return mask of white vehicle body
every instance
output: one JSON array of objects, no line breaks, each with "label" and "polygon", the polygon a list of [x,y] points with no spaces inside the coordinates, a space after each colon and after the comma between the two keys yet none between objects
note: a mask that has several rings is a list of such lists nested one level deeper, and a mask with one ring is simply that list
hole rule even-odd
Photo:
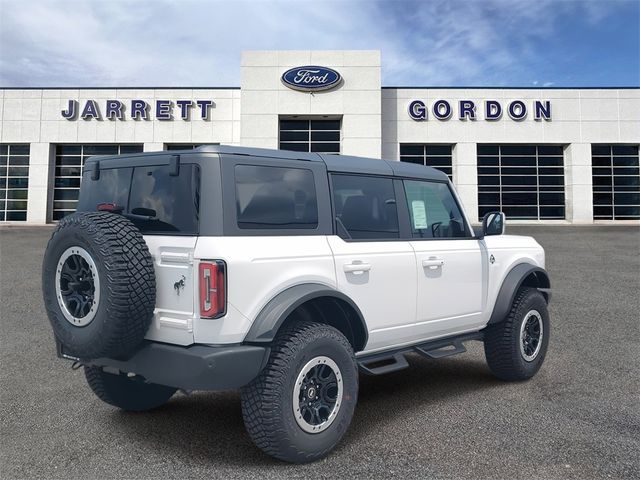
[{"label": "white vehicle body", "polygon": [[[351,297],[363,312],[370,339],[361,355],[449,336],[481,330],[487,325],[500,288],[508,272],[516,265],[524,262],[545,269],[544,249],[531,237],[503,235],[474,239],[433,241],[347,242],[337,236],[194,237],[156,236],[147,235],[145,239],[154,258],[159,289],[154,319],[146,337],[150,340],[181,345],[200,344],[235,344],[243,342],[255,318],[271,299],[292,286],[318,282]],[[196,265],[199,259],[223,259],[228,267],[228,309],[226,316],[213,320],[199,317],[197,310]],[[186,279],[184,292],[177,296],[172,286],[183,274]],[[442,265],[423,265],[431,260],[440,260]],[[352,270],[360,262],[366,270]]]}]

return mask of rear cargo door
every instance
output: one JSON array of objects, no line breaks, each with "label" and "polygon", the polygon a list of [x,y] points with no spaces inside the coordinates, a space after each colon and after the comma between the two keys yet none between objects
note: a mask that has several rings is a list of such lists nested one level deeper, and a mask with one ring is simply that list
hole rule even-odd
[{"label": "rear cargo door", "polygon": [[[112,204],[115,211],[119,211],[135,225],[143,235],[154,261],[156,281],[156,303],[153,321],[145,338],[163,342],[185,345],[193,344],[193,326],[196,301],[195,276],[193,256],[199,227],[200,183],[200,167],[196,164],[182,163],[177,166],[170,161],[168,155],[157,155],[131,161],[124,158],[116,168],[102,168],[96,179],[88,171],[84,173],[79,202],[78,211],[96,211],[99,205],[105,203]],[[112,166],[115,162],[105,163]]]},{"label": "rear cargo door", "polygon": [[198,230],[200,196],[199,191],[200,180],[199,167],[195,164],[182,164],[177,172],[171,165],[134,167],[128,204],[128,216],[143,234],[154,260],[156,279],[156,305],[153,322],[145,338],[152,340],[185,345],[193,343],[193,327],[196,299],[194,260],[193,260]]}]

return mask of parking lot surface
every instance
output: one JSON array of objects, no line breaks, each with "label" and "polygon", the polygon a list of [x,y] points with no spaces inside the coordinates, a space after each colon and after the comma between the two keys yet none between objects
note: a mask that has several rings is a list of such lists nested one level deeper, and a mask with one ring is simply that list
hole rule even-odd
[{"label": "parking lot surface", "polygon": [[43,308],[40,287],[41,259],[52,228],[0,228],[0,437],[0,478],[289,478],[598,478],[640,478],[640,228],[621,226],[509,227],[508,233],[533,235],[545,248],[552,287],[552,336],[546,362],[536,377],[525,383],[503,383],[490,376],[480,343],[468,343],[469,353],[437,361],[412,356],[410,369],[379,377],[361,376],[360,397],[351,428],[339,446],[327,459],[308,465],[288,465],[269,458],[253,446],[243,427],[238,392],[178,394],[165,407],[149,413],[135,414],[121,412],[99,401],[89,390],[81,370],[71,371],[70,363],[56,359],[51,331]]}]

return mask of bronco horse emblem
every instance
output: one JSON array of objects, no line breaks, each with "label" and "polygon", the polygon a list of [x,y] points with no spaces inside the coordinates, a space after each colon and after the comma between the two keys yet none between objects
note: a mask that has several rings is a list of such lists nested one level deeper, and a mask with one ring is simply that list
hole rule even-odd
[{"label": "bronco horse emblem", "polygon": [[185,288],[185,283],[186,277],[183,275],[181,275],[181,279],[178,281],[174,283],[174,289],[177,293],[179,297],[180,294],[180,290]]}]

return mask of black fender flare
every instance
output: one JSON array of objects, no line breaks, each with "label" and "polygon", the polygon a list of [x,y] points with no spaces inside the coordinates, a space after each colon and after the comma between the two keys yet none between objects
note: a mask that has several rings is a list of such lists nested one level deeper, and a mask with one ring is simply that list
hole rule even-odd
[{"label": "black fender flare", "polygon": [[[506,276],[501,286],[488,324],[494,324],[503,321],[506,317],[515,299],[517,292],[526,280],[532,283],[531,286],[540,290],[543,294],[548,304],[551,297],[549,276],[545,270],[529,263],[520,263],[513,267]],[[533,276],[533,280],[527,280],[527,279]]]},{"label": "black fender flare", "polygon": [[245,343],[269,343],[273,341],[278,331],[290,314],[299,306],[311,300],[322,297],[330,297],[347,303],[355,313],[352,320],[359,324],[350,326],[358,328],[364,336],[359,345],[354,345],[356,351],[363,349],[368,340],[368,330],[362,313],[353,300],[346,295],[326,285],[315,283],[306,283],[290,287],[279,293],[266,304],[254,320],[244,340]]}]

